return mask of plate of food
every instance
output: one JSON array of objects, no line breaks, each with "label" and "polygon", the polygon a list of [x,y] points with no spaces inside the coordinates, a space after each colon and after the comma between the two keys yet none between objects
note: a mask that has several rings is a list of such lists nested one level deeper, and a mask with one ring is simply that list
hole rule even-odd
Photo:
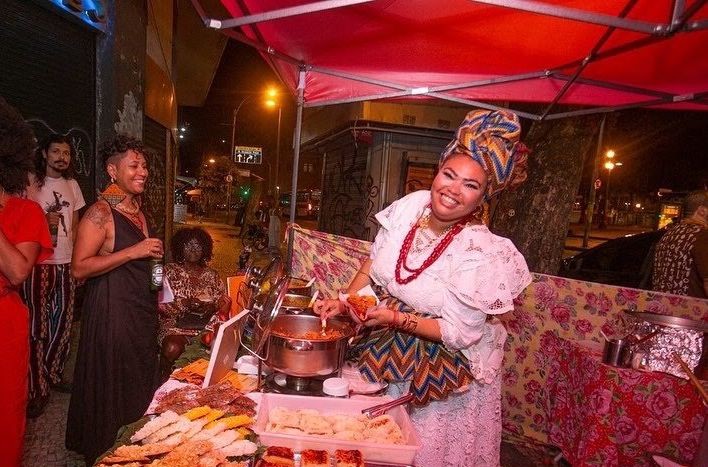
[{"label": "plate of food", "polygon": [[356,323],[361,324],[366,320],[368,310],[373,307],[377,306],[380,302],[378,298],[370,285],[368,285],[354,293],[347,294],[340,292],[339,297],[340,301],[342,302],[352,318]]}]

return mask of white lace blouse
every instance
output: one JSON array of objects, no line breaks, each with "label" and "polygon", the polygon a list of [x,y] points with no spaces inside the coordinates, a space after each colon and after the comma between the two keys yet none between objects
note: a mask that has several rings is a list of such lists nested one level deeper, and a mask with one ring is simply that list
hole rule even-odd
[{"label": "white lace blouse", "polygon": [[[440,257],[417,278],[406,284],[398,284],[395,279],[395,266],[405,237],[411,228],[425,212],[430,202],[430,191],[417,191],[395,202],[375,216],[381,225],[371,250],[372,267],[370,273],[375,283],[386,288],[388,292],[418,311],[439,317],[442,340],[449,349],[462,350],[469,360],[476,380],[489,383],[496,375],[501,365],[506,333],[501,324],[487,323],[488,315],[502,314],[513,309],[513,300],[532,280],[526,262],[510,240],[493,234],[484,225],[466,226],[453,240]],[[431,253],[438,240],[416,252],[411,247],[406,264],[412,268],[419,267]],[[408,276],[404,269],[403,277]]]}]

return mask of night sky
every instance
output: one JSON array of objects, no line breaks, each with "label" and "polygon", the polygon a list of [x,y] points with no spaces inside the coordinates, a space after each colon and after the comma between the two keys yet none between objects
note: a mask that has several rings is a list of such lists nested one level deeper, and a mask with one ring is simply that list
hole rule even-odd
[{"label": "night sky", "polygon": [[[245,98],[249,98],[241,107],[236,117],[235,145],[248,146],[262,146],[264,153],[264,160],[273,159],[276,151],[276,142],[278,113],[277,109],[266,108],[264,104],[264,92],[270,86],[278,86],[283,90],[282,101],[283,105],[281,127],[281,160],[292,159],[290,148],[295,117],[295,103],[270,68],[252,48],[230,40],[227,45],[204,106],[200,107],[180,107],[178,125],[189,125],[184,139],[180,141],[180,175],[195,176],[204,153],[229,155],[232,136],[232,118],[233,112]],[[249,166],[256,173],[265,177],[268,171],[267,164],[260,166]]]},{"label": "night sky", "polygon": [[[708,182],[708,151],[705,146],[708,133],[708,106],[706,112],[683,112],[652,110],[631,110],[609,114],[604,147],[613,149],[623,165],[612,170],[612,190],[647,194],[661,188],[683,191],[704,187]],[[254,49],[234,41],[229,41],[205,104],[202,108],[180,107],[180,124],[189,123],[189,133],[185,139],[180,141],[180,173],[194,176],[204,153],[228,154],[231,142],[232,112],[246,96],[252,96],[241,108],[237,116],[236,131],[236,145],[264,146],[264,161],[274,157],[277,131],[277,110],[264,108],[261,95],[269,85],[279,85],[277,77]],[[281,125],[281,160],[292,160],[291,142],[295,119],[295,100],[286,93],[283,97],[283,113]],[[265,177],[269,168],[265,165],[253,169],[258,174]]]}]

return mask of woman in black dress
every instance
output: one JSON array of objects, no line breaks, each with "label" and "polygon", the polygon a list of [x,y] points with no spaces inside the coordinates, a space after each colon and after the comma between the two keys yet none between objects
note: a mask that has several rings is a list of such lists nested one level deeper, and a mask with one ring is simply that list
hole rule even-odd
[{"label": "woman in black dress", "polygon": [[79,225],[72,263],[72,273],[78,279],[88,279],[82,312],[80,341],[69,410],[66,438],[66,447],[82,454],[90,466],[97,457],[113,445],[118,428],[140,418],[149,404],[158,381],[158,358],[157,335],[158,325],[156,293],[150,291],[149,259],[163,257],[162,240],[150,238],[145,217],[140,208],[139,196],[145,189],[148,172],[143,146],[140,141],[120,134],[101,148],[101,154],[112,183],[99,200],[89,208]]}]

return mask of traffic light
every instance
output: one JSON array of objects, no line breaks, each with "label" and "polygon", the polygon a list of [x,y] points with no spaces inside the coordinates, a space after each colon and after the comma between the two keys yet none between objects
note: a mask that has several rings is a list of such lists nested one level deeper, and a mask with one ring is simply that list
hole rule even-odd
[{"label": "traffic light", "polygon": [[248,199],[250,195],[251,187],[249,186],[245,186],[241,187],[241,197],[245,199]]}]

